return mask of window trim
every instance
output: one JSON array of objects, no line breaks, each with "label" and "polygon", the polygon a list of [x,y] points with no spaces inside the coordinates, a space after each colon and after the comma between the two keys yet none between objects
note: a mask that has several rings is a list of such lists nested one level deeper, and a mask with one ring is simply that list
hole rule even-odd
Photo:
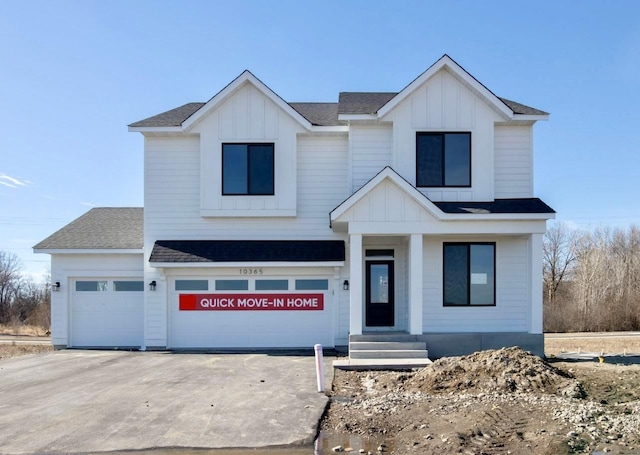
[{"label": "window trim", "polygon": [[[221,146],[221,192],[222,196],[275,196],[275,190],[276,180],[275,175],[275,142],[266,142],[262,143],[258,142],[223,142]],[[246,171],[247,179],[247,193],[226,193],[224,184],[225,180],[224,175],[224,166],[225,156],[224,149],[226,145],[242,145],[247,146],[247,167]],[[272,158],[271,174],[273,185],[272,184],[273,190],[271,193],[251,193],[250,190],[251,183],[250,174],[250,153],[249,151],[251,146],[271,146]]]},{"label": "window trim", "polygon": [[[497,275],[497,252],[496,242],[443,242],[442,253],[442,301],[443,307],[450,308],[454,307],[461,308],[490,307],[497,307],[497,289],[496,285]],[[493,304],[471,304],[471,255],[470,253],[472,245],[493,245]],[[445,300],[445,288],[446,284],[445,267],[445,247],[450,246],[467,246],[467,262],[466,266],[467,270],[467,304],[463,305],[447,304]]]},{"label": "window trim", "polygon": [[[472,148],[472,133],[469,131],[418,131],[416,134],[415,148],[416,152],[415,157],[416,158],[415,162],[416,188],[468,188],[472,187]],[[468,175],[469,181],[469,185],[447,185],[445,179],[446,164],[445,161],[445,149],[446,151],[445,136],[448,134],[466,134],[469,138],[469,171]],[[442,136],[443,140],[442,141],[442,177],[443,185],[419,185],[418,160],[418,136],[426,136],[430,135],[435,135]]]}]

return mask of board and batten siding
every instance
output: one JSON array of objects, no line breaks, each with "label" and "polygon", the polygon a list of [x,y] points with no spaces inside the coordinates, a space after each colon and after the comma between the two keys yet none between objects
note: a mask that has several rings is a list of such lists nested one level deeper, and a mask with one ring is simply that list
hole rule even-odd
[{"label": "board and batten siding", "polygon": [[478,239],[458,238],[453,239],[443,238],[435,238],[426,236],[424,240],[424,251],[423,268],[424,272],[423,291],[423,333],[438,333],[525,332],[529,331],[531,293],[529,278],[529,254],[527,238],[522,236],[514,237],[482,238],[482,241],[496,241],[496,307],[443,307],[443,241],[473,241]]},{"label": "board and batten siding", "polygon": [[140,278],[143,274],[143,254],[51,254],[51,277],[52,282],[60,281],[60,291],[51,293],[51,341],[54,346],[65,346],[69,344],[70,317],[72,290],[72,281],[76,278],[83,279],[102,278]]},{"label": "board and batten siding", "polygon": [[349,132],[350,136],[351,158],[351,169],[352,192],[356,191],[382,170],[385,166],[392,166],[393,129],[391,125],[364,126],[358,125],[352,125]]},{"label": "board and batten siding", "polygon": [[[299,123],[251,84],[245,84],[207,116],[192,131],[200,135],[201,193],[199,200],[202,216],[222,217],[295,216],[297,204],[296,199],[296,134],[304,132]],[[274,143],[274,195],[234,196],[221,194],[222,182],[221,164],[223,143]]]},{"label": "board and batten siding", "polygon": [[416,181],[416,132],[471,132],[471,187],[431,188],[418,188],[433,201],[490,201],[494,199],[494,122],[502,120],[498,114],[482,99],[476,95],[446,69],[442,69],[393,109],[381,120],[393,122],[393,168],[415,187]]},{"label": "board and batten siding", "polygon": [[[345,134],[332,136],[299,136],[297,140],[297,165],[296,172],[298,209],[295,217],[262,217],[258,218],[212,217],[202,217],[200,210],[201,175],[200,170],[200,141],[198,136],[162,137],[145,137],[145,197],[144,226],[145,250],[147,259],[155,240],[209,240],[213,239],[246,240],[346,239],[346,234],[336,234],[329,228],[329,212],[348,197],[348,138]],[[146,346],[165,346],[167,341],[166,279],[145,261],[145,281],[156,280],[158,284],[158,291],[145,293]]]},{"label": "board and batten siding", "polygon": [[495,198],[528,198],[533,196],[533,161],[532,126],[510,126],[496,125],[494,129],[495,163]]}]

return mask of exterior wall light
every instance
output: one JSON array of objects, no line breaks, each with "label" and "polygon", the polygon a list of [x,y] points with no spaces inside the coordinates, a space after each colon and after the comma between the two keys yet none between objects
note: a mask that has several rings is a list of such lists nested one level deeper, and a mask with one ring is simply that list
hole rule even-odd
[{"label": "exterior wall light", "polygon": [[52,291],[56,292],[60,291],[61,285],[59,281],[55,281],[57,282],[52,283]]},{"label": "exterior wall light", "polygon": [[348,280],[344,280],[343,285],[343,290],[345,290],[345,291],[349,290],[349,282]]},{"label": "exterior wall light", "polygon": [[157,284],[155,280],[154,280],[149,283],[149,290],[151,291],[155,291],[156,289]]}]

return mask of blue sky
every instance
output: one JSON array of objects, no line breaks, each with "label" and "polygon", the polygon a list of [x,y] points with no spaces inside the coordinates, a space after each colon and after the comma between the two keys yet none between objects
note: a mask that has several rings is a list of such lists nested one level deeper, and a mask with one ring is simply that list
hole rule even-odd
[{"label": "blue sky", "polygon": [[31,246],[94,206],[143,206],[142,135],[128,132],[125,125],[191,101],[206,101],[247,68],[287,101],[336,101],[339,91],[399,91],[446,52],[497,95],[550,112],[550,120],[534,127],[535,194],[559,212],[557,218],[580,227],[640,225],[640,1],[523,2],[503,1],[263,1],[27,1],[3,2],[0,12],[0,249],[20,255],[27,273],[37,275],[45,271],[50,256],[32,254]]}]

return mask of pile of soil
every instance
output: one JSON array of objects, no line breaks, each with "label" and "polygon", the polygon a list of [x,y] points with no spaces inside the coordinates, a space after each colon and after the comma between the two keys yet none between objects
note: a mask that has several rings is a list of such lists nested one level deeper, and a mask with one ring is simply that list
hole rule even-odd
[{"label": "pile of soil", "polygon": [[353,371],[336,371],[330,407],[320,427],[326,433],[361,436],[362,446],[353,448],[367,451],[382,440],[392,453],[549,454],[591,453],[602,450],[617,454],[640,454],[640,393],[635,393],[640,382],[640,365],[613,365],[593,363],[550,363],[519,348],[508,348],[478,352],[468,356],[444,358],[423,369],[413,372]]},{"label": "pile of soil", "polygon": [[494,392],[527,392],[556,393],[577,398],[584,396],[582,386],[573,376],[555,368],[539,357],[517,347],[510,347],[497,350],[480,351],[467,356],[442,358],[412,376],[404,385],[405,390],[432,393],[464,392],[469,393]]}]

